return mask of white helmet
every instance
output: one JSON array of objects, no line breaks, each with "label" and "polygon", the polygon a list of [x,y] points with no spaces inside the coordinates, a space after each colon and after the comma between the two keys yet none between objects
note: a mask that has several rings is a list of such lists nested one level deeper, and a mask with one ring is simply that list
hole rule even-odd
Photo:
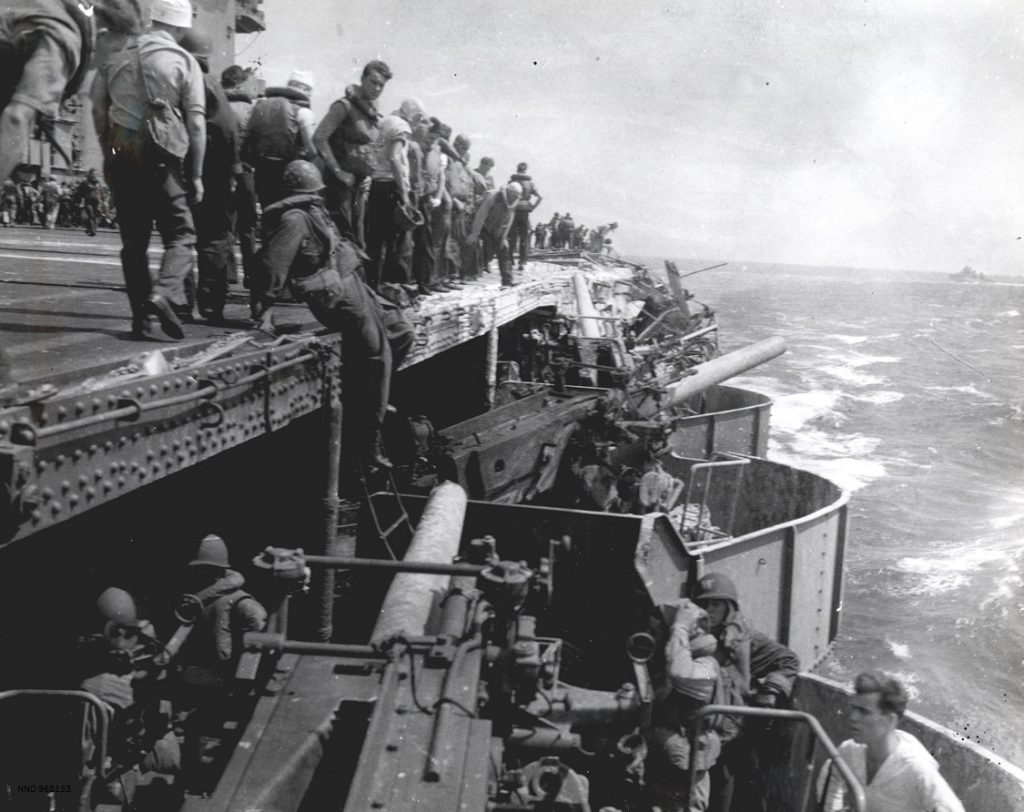
[{"label": "white helmet", "polygon": [[193,10],[190,0],[154,0],[151,9],[151,18],[153,22],[160,22],[170,26],[181,28],[192,28]]}]

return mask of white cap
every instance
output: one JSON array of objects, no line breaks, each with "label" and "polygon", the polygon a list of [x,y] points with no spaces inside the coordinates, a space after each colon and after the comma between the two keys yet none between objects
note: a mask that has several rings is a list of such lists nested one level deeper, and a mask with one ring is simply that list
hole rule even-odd
[{"label": "white cap", "polygon": [[193,8],[190,0],[153,0],[151,11],[151,18],[153,22],[160,22],[166,25],[182,28],[192,28]]},{"label": "white cap", "polygon": [[304,94],[307,98],[311,96],[313,89],[314,81],[312,72],[299,70],[294,70],[289,78],[287,82],[287,87]]}]

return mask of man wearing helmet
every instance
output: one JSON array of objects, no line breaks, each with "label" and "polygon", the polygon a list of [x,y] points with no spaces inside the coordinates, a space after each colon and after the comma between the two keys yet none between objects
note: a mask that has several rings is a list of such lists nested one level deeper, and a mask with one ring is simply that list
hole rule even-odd
[{"label": "man wearing helmet", "polygon": [[154,658],[163,650],[149,621],[141,618],[132,595],[120,588],[110,587],[102,592],[96,602],[101,628],[100,632],[82,639],[79,654],[80,689],[91,693],[111,707],[113,713],[109,741],[110,755],[115,768],[129,768],[137,764],[163,772],[176,772],[180,763],[180,752],[177,740],[169,728],[170,714],[158,691],[160,668],[154,668]]},{"label": "man wearing helmet", "polygon": [[[116,205],[122,244],[121,260],[132,316],[132,337],[140,339],[148,337],[150,316],[157,316],[164,334],[177,341],[185,335],[175,307],[185,307],[184,283],[191,270],[195,228],[189,205],[203,201],[202,171],[206,149],[205,92],[201,71],[195,59],[178,44],[192,25],[192,7],[189,0],[154,0],[151,9],[152,27],[101,65],[91,90],[94,124],[105,154],[105,169]],[[164,253],[156,279],[151,279],[147,253],[154,222],[164,242]]]},{"label": "man wearing helmet", "polygon": [[[707,612],[711,631],[718,641],[715,657],[720,665],[724,704],[781,707],[787,703],[800,668],[799,659],[793,651],[751,627],[740,612],[738,592],[733,580],[721,573],[709,573],[699,578],[693,600]],[[771,766],[771,749],[767,729],[749,722],[745,725],[736,717],[723,717],[718,727],[723,746],[721,757],[711,772],[711,801],[709,809],[715,812],[761,810],[767,802],[772,788],[764,785]],[[781,751],[776,742],[775,753]]]},{"label": "man wearing helmet", "polygon": [[688,730],[696,712],[705,705],[718,702],[719,668],[715,655],[717,641],[708,631],[708,613],[686,598],[661,609],[670,627],[669,638],[665,648],[665,677],[657,681],[648,766],[647,783],[652,789],[652,802],[664,812],[702,812],[708,808],[710,787],[709,770],[717,759],[721,746],[718,735],[708,720],[697,738],[694,786],[688,786],[691,752]]},{"label": "man wearing helmet", "polygon": [[194,790],[205,791],[200,765],[203,736],[209,735],[216,738],[226,716],[232,713],[232,682],[238,660],[242,653],[241,640],[246,631],[263,631],[267,620],[267,611],[255,597],[243,589],[245,577],[230,567],[228,547],[220,536],[209,534],[203,538],[193,558],[188,565],[184,591],[190,604],[197,609],[198,616],[182,651],[183,663],[175,710],[184,714],[185,751],[183,769]]},{"label": "man wearing helmet", "polygon": [[380,299],[363,281],[363,264],[367,256],[351,241],[341,237],[334,226],[319,192],[324,186],[319,170],[309,161],[291,161],[282,177],[289,195],[263,212],[264,244],[258,259],[258,279],[253,288],[253,312],[261,330],[273,330],[272,307],[287,286],[324,326],[342,333],[346,407],[347,434],[362,443],[358,452],[367,463],[383,468],[392,467],[384,452],[380,434],[387,408],[392,372],[404,358],[412,343],[412,330],[396,308]]}]

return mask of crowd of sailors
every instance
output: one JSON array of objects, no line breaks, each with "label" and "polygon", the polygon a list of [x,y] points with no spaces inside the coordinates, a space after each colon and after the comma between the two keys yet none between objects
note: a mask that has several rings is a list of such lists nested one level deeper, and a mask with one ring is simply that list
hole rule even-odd
[{"label": "crowd of sailors", "polygon": [[116,212],[108,187],[99,180],[96,170],[89,170],[84,178],[75,184],[66,179],[59,182],[54,175],[43,176],[36,180],[16,182],[9,177],[0,188],[0,222],[5,227],[18,225],[37,226],[48,229],[61,228],[83,228],[88,236],[95,236],[99,227],[116,228]]},{"label": "crowd of sailors", "polygon": [[[373,60],[318,124],[309,108],[314,78],[302,70],[255,100],[250,73],[235,65],[215,79],[207,73],[212,40],[195,29],[189,0],[153,0],[148,28],[132,0],[104,0],[91,7],[60,0],[29,0],[0,16],[0,52],[18,63],[0,74],[0,155],[0,180],[8,179],[37,116],[54,116],[63,97],[78,90],[91,52],[98,68],[91,92],[95,125],[105,154],[104,170],[117,210],[133,335],[145,339],[153,316],[171,339],[184,336],[180,315],[195,247],[199,257],[199,314],[214,323],[222,317],[237,230],[254,319],[263,330],[273,328],[273,307],[287,287],[326,326],[342,333],[349,392],[355,392],[365,459],[381,468],[391,467],[378,443],[391,373],[412,342],[398,303],[458,287],[478,277],[496,257],[502,286],[514,286],[513,250],[522,269],[532,247],[609,249],[614,223],[586,230],[567,213],[531,228],[529,215],[542,198],[523,162],[504,184],[495,181],[488,157],[471,169],[470,141],[410,97],[385,116],[376,105],[393,74],[385,62]],[[687,786],[692,753],[686,731],[699,708],[711,702],[767,708],[786,707],[801,665],[793,651],[753,629],[741,614],[736,586],[721,573],[701,577],[696,593],[662,609],[657,635],[662,654],[647,765],[661,810],[748,810],[769,808],[774,781],[786,773],[788,751],[767,726],[745,725],[726,715],[707,721],[697,738],[695,785]],[[143,658],[162,673],[177,656],[181,635],[160,635],[126,590],[111,585],[97,599],[97,631],[84,644],[77,684],[108,706],[114,722],[110,755],[124,767],[183,773],[184,783],[202,792],[203,732],[236,706],[230,701],[242,634],[263,629],[269,614],[232,567],[226,542],[214,534],[201,540],[182,585],[192,607],[186,645],[170,679],[153,679],[153,669],[137,667]],[[850,721],[853,737],[842,750],[868,791],[868,811],[963,812],[930,756],[911,736],[895,729],[907,703],[898,681],[869,672],[858,677]],[[834,811],[850,807],[841,784],[831,771],[821,778],[822,807]],[[151,277],[146,250],[155,223],[165,246],[159,272]],[[122,774],[107,788],[113,802],[124,800]],[[0,388],[10,374],[0,353]],[[256,241],[257,214],[263,216],[261,246]],[[168,698],[179,704],[170,715],[161,708]]]}]

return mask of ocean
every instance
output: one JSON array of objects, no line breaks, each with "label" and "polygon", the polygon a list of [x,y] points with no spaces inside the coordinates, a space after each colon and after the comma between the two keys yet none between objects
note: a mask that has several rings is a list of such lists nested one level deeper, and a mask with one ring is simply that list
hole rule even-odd
[{"label": "ocean", "polygon": [[[1024,767],[1024,447],[1024,284],[951,283],[944,274],[733,264],[684,280],[694,296],[717,312],[723,353],[774,335],[787,339],[787,353],[731,382],[774,398],[769,457],[830,478],[852,493],[845,593],[840,632],[832,656],[817,670],[846,683],[860,670],[876,667],[902,677],[912,693],[911,708]],[[692,261],[678,262],[682,272],[702,267]]]}]

